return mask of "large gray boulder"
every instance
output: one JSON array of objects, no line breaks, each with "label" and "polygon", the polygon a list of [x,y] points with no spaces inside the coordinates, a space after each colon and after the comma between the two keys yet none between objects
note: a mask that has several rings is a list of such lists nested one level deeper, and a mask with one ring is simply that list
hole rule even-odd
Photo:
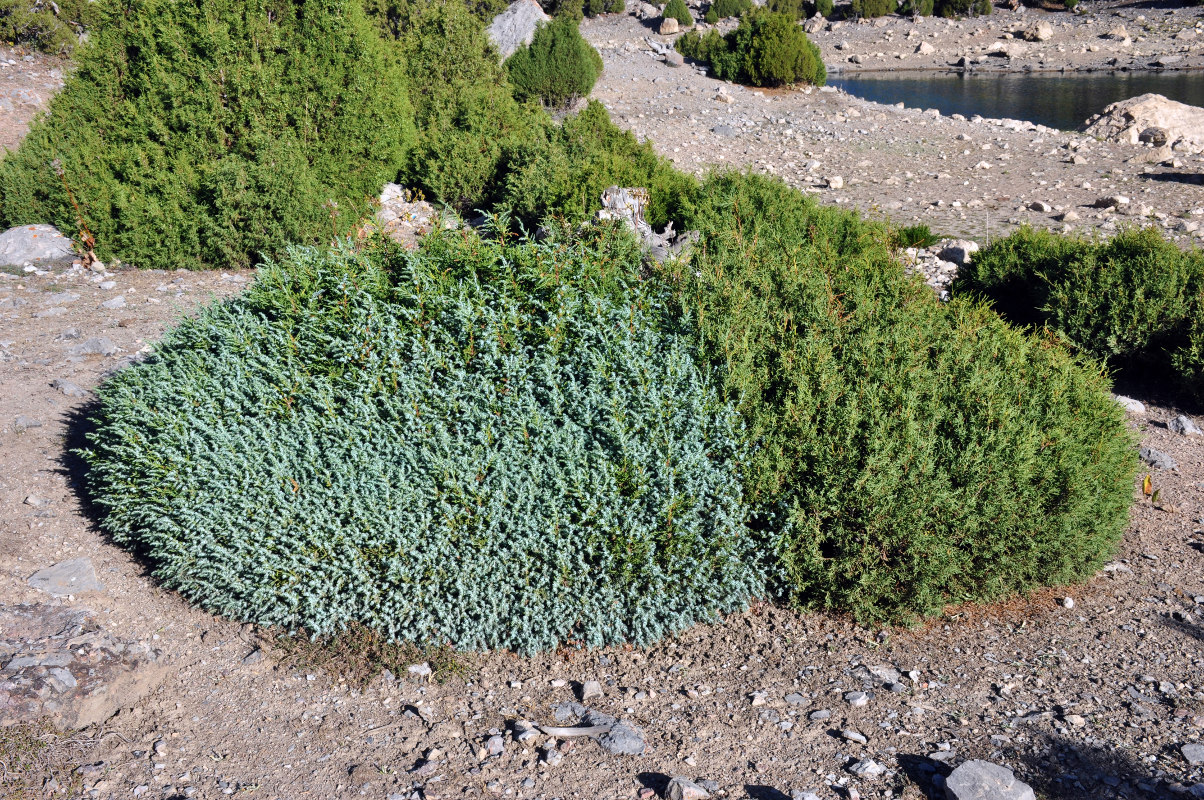
[{"label": "large gray boulder", "polygon": [[1034,791],[1026,784],[1016,778],[1010,769],[990,762],[979,760],[971,760],[960,765],[946,778],[945,789],[947,800],[1036,800]]},{"label": "large gray boulder", "polygon": [[495,17],[486,32],[503,60],[507,58],[523,45],[530,45],[537,27],[542,23],[547,23],[550,19],[535,0],[517,0],[504,11]]},{"label": "large gray boulder", "polygon": [[54,226],[38,224],[14,227],[0,234],[0,266],[11,266],[22,267],[28,264],[36,267],[71,262],[75,257],[72,240],[62,235]]},{"label": "large gray boulder", "polygon": [[1142,141],[1142,134],[1152,129],[1159,129],[1156,135],[1152,131],[1145,136],[1153,144],[1154,139],[1174,148],[1175,151],[1193,154],[1204,153],[1204,109],[1170,100],[1162,95],[1149,93],[1110,105],[1099,115],[1088,121],[1083,132],[1102,140],[1136,145]]}]

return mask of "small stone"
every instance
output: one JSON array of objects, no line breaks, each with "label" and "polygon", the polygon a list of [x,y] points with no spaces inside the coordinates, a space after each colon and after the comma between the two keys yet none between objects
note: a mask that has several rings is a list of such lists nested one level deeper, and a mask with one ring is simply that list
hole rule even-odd
[{"label": "small stone", "polygon": [[831,189],[838,190],[844,188],[844,180],[842,176],[830,176],[825,178],[826,186]]},{"label": "small stone", "polygon": [[101,307],[110,310],[115,310],[123,308],[126,306],[126,301],[123,295],[119,295],[101,303]]},{"label": "small stone", "polygon": [[420,680],[424,678],[429,678],[433,672],[428,662],[417,663],[407,666],[407,673],[412,676]]},{"label": "small stone", "polygon": [[678,33],[680,30],[680,23],[675,17],[665,17],[662,21],[658,31],[661,36],[670,35]]},{"label": "small stone", "polygon": [[1193,435],[1195,436],[1204,435],[1204,432],[1188,417],[1184,415],[1178,415],[1168,423],[1168,428],[1173,432],[1180,435]]},{"label": "small stone", "polygon": [[751,696],[751,705],[755,707],[763,706],[767,704],[768,693],[764,691],[753,692]]},{"label": "small stone", "polygon": [[1065,715],[1064,719],[1067,723],[1074,727],[1080,728],[1085,727],[1087,723],[1086,719],[1079,715],[1073,714]]},{"label": "small stone", "polygon": [[583,702],[591,699],[604,697],[604,693],[600,682],[594,680],[590,680],[583,683],[581,691],[581,699]]},{"label": "small stone", "polygon": [[605,751],[613,755],[642,755],[647,747],[643,731],[626,721],[620,721],[598,739],[599,743]]},{"label": "small stone", "polygon": [[728,137],[734,137],[738,135],[738,131],[730,125],[718,125],[712,128],[712,132],[719,136]]},{"label": "small stone", "polygon": [[1061,221],[1069,223],[1080,221],[1080,216],[1076,211],[1071,210],[1063,213],[1060,217]]},{"label": "small stone", "polygon": [[846,693],[845,699],[851,707],[858,708],[863,707],[867,705],[869,701],[869,696],[867,693],[859,691]]},{"label": "small stone", "polygon": [[863,745],[868,743],[868,738],[856,730],[846,729],[841,731],[842,738]]},{"label": "small stone", "polygon": [[155,741],[152,748],[155,755],[162,756],[166,754],[168,750],[168,746],[165,740],[161,739]]},{"label": "small stone", "polygon": [[41,508],[47,506],[51,502],[47,499],[34,495],[29,495],[24,500],[24,504],[37,508]]},{"label": "small stone", "polygon": [[672,777],[665,793],[666,800],[705,800],[710,797],[710,793],[694,782],[684,777]]},{"label": "small stone", "polygon": [[942,243],[938,256],[940,260],[951,262],[959,266],[965,266],[971,259],[974,253],[979,252],[979,245],[971,240],[950,240]]},{"label": "small stone", "polygon": [[89,392],[76,384],[70,381],[63,379],[56,379],[51,382],[52,387],[59,390],[62,394],[68,397],[79,398],[88,396]]},{"label": "small stone", "polygon": [[564,755],[560,750],[554,747],[548,747],[544,753],[544,760],[547,765],[553,767],[557,766],[563,761]]},{"label": "small stone", "polygon": [[819,796],[816,792],[809,790],[792,790],[790,796],[791,800],[820,800]]},{"label": "small stone", "polygon": [[935,48],[928,42],[923,42],[915,48],[915,53],[923,55],[930,55],[935,52]]},{"label": "small stone", "polygon": [[1134,399],[1119,395],[1113,395],[1116,402],[1122,406],[1128,413],[1141,414],[1145,413],[1145,407],[1142,402]]},{"label": "small stone", "polygon": [[1037,800],[1031,787],[1015,778],[1014,773],[1008,768],[981,760],[972,760],[959,765],[945,780],[945,792],[947,800]]},{"label": "small stone", "polygon": [[799,693],[790,693],[785,696],[785,701],[791,705],[805,705],[807,702],[807,698]]},{"label": "small stone", "polygon": [[822,709],[811,713],[808,718],[813,721],[821,721],[829,719],[832,715],[830,710],[826,709]]},{"label": "small stone", "polygon": [[28,580],[30,586],[57,596],[65,596],[90,591],[103,591],[104,587],[97,579],[93,565],[89,558],[83,557],[62,562],[34,573]]},{"label": "small stone", "polygon": [[[713,99],[718,102],[726,104],[730,104],[734,102],[734,98],[730,95],[724,92],[719,92]],[[720,126],[724,128],[728,126]]]},{"label": "small stone", "polygon": [[86,340],[80,344],[73,347],[68,350],[68,354],[73,356],[90,355],[94,355],[111,356],[121,351],[112,341],[105,337],[94,337]]},{"label": "small stone", "polygon": [[1075,606],[1075,600],[1071,597],[1067,596],[1061,600],[1061,604],[1064,608],[1069,609],[1073,609]]},{"label": "small stone", "polygon": [[884,766],[872,759],[864,759],[857,762],[849,768],[850,772],[861,777],[873,779],[881,776],[887,771]]},{"label": "small stone", "polygon": [[664,62],[667,66],[675,68],[682,67],[684,64],[684,59],[681,53],[680,53],[675,50],[668,50],[664,55]]},{"label": "small stone", "polygon": [[1146,446],[1139,447],[1139,457],[1152,467],[1163,470],[1172,470],[1177,468],[1177,462],[1170,456],[1154,448]]},{"label": "small stone", "polygon": [[1180,749],[1180,752],[1190,765],[1199,765],[1204,764],[1204,744],[1192,743],[1183,745]]},{"label": "small stone", "polygon": [[241,662],[245,666],[252,666],[263,661],[265,655],[262,648],[257,647],[241,659]]},{"label": "small stone", "polygon": [[1127,196],[1121,195],[1112,195],[1098,198],[1094,203],[1094,207],[1102,209],[1113,208],[1118,208],[1129,205],[1131,201]]},{"label": "small stone", "polygon": [[1033,201],[1028,206],[1030,210],[1036,211],[1042,213],[1049,213],[1054,210],[1051,205],[1042,201]]}]

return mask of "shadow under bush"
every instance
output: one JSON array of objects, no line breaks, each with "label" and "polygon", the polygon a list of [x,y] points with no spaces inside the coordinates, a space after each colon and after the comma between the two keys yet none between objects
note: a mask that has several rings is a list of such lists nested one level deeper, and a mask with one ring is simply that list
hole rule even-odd
[{"label": "shadow under bush", "polygon": [[400,61],[364,14],[359,0],[129,0],[104,4],[76,68],[20,146],[0,162],[0,226],[49,222],[70,235],[95,238],[96,251],[105,262],[116,258],[142,268],[244,268],[294,242],[321,242],[349,230],[368,212],[382,185],[395,177],[413,140],[413,123]]},{"label": "shadow under bush", "polygon": [[293,248],[284,262],[269,264],[245,295],[212,307],[171,331],[148,360],[120,372],[100,389],[101,405],[88,453],[90,494],[105,513],[102,526],[117,542],[146,551],[159,581],[208,609],[257,623],[300,628],[320,637],[359,623],[392,639],[467,649],[505,647],[528,653],[570,642],[643,644],[742,605],[762,590],[760,568],[747,528],[737,468],[741,455],[739,416],[716,395],[696,366],[690,338],[658,294],[631,281],[640,253],[628,237],[607,235],[588,243],[505,245],[455,233],[429,236],[415,255],[382,244],[365,254]]},{"label": "shadow under bush", "polygon": [[682,312],[698,319],[703,355],[718,369],[726,399],[739,404],[753,451],[745,467],[746,496],[760,516],[757,524],[778,554],[783,593],[797,605],[849,611],[863,623],[908,621],[954,602],[994,599],[1041,585],[1083,580],[1102,564],[1124,531],[1136,462],[1123,414],[1098,369],[1077,360],[1054,344],[1023,334],[988,309],[960,299],[943,305],[891,257],[888,230],[840,210],[823,208],[781,183],[757,176],[725,174],[704,183],[693,222],[703,236],[689,267],[667,277],[678,286]]},{"label": "shadow under bush", "polygon": [[978,253],[952,286],[953,293],[985,296],[1008,319],[1019,324],[1047,327],[1062,341],[1081,352],[1106,363],[1128,382],[1145,380],[1204,401],[1204,256],[1199,250],[1183,251],[1152,228],[1125,230],[1109,240],[1087,240],[1024,227]]}]

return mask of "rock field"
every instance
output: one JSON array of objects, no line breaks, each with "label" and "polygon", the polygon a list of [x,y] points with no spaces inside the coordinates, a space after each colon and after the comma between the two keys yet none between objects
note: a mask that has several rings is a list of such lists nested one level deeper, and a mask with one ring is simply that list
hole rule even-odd
[{"label": "rock field", "polygon": [[[439,682],[424,663],[359,684],[339,670],[296,661],[265,632],[197,610],[157,586],[145,563],[101,536],[82,492],[82,465],[71,449],[86,446],[87,413],[105,376],[145,354],[173,320],[245,288],[250,273],[108,272],[60,263],[41,269],[0,269],[0,727],[41,716],[65,730],[49,747],[62,753],[53,769],[0,772],[0,796],[86,798],[296,798],[608,800],[708,797],[761,800],[1015,797],[1127,799],[1204,796],[1204,434],[1183,411],[1124,399],[1158,493],[1154,502],[1135,485],[1131,527],[1113,560],[1086,585],[1053,589],[997,606],[951,608],[945,616],[915,629],[865,630],[836,615],[800,614],[763,604],[646,649],[570,650],[528,659],[502,652],[462,657],[463,672]],[[837,92],[755,91],[710,80],[690,65],[671,68],[647,41],[668,42],[634,16],[587,20],[582,30],[601,50],[607,68],[594,93],[626,125],[690,171],[734,163],[778,174],[822,199],[981,242],[1024,221],[1058,228],[1111,230],[1126,223],[1153,222],[1184,243],[1196,241],[1204,209],[1198,156],[1173,155],[1179,166],[1143,162],[1144,146],[1111,144],[1018,123],[959,120],[858,101]],[[1199,9],[1176,10],[1175,23],[1147,33],[1135,17],[1164,18],[1158,8],[1117,6],[1121,19],[1052,15],[1054,35],[1024,57],[1087,67],[1113,57],[1143,58],[1167,42],[1190,44]],[[978,52],[1029,12],[952,25],[891,20],[816,34],[826,54],[861,52],[871,66],[919,38],[932,43],[931,64]],[[0,49],[0,125],[11,142],[22,106],[7,111],[2,99],[54,83],[54,64]],[[972,245],[963,243],[927,257],[937,288]],[[1096,30],[1122,23],[1135,35],[1129,46],[1099,39]],[[1100,197],[1129,197],[1100,208]]]}]

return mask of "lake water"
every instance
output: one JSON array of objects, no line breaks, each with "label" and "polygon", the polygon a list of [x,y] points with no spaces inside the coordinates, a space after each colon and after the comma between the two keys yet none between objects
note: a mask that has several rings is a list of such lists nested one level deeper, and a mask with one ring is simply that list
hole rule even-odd
[{"label": "lake water", "polygon": [[944,116],[959,113],[969,118],[976,114],[984,117],[1026,120],[1062,130],[1075,130],[1094,114],[1099,113],[1109,104],[1152,91],[1183,103],[1204,106],[1204,71],[1149,73],[1118,72],[1098,73],[1015,73],[902,72],[886,75],[875,74],[853,77],[831,76],[828,83],[862,99],[885,104],[905,103],[907,107],[939,109]]}]

